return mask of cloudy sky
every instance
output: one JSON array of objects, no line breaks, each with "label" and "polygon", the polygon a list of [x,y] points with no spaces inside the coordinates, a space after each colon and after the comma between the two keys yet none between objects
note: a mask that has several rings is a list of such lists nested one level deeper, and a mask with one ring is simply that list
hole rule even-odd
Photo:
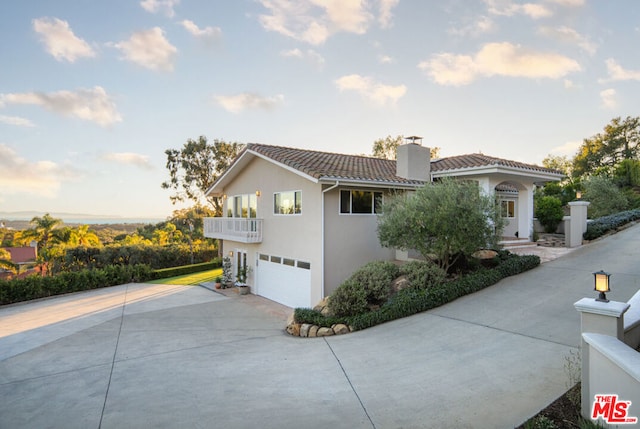
[{"label": "cloudy sky", "polygon": [[548,154],[572,156],[582,139],[598,133],[613,117],[640,116],[640,3],[636,0],[597,1],[593,0],[444,0],[147,0],[73,1],[21,0],[0,3],[0,212],[28,210],[131,216],[165,217],[171,214],[170,192],[159,187],[167,177],[165,149],[181,147],[189,137],[290,146],[353,154],[369,153],[374,140],[390,135],[421,135],[425,145],[440,147],[442,156],[477,152],[537,164]]}]

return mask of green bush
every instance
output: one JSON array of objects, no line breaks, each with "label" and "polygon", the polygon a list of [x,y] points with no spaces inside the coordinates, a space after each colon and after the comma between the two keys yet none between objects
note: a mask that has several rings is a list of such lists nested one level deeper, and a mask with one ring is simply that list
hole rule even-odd
[{"label": "green bush", "polygon": [[385,302],[389,298],[391,291],[390,286],[392,282],[399,274],[399,268],[391,262],[385,261],[375,261],[366,264],[354,273],[341,285],[334,292],[329,299],[328,304],[331,313],[337,316],[350,316],[365,312],[372,306],[379,305]]},{"label": "green bush", "polygon": [[306,309],[295,309],[295,322],[302,323],[310,323],[315,325],[329,327],[337,323],[343,323],[352,327],[356,330],[360,330],[393,320],[405,317],[431,309],[452,301],[462,296],[475,292],[492,285],[504,278],[524,272],[535,267],[540,264],[540,257],[533,255],[520,256],[504,251],[500,251],[497,258],[498,264],[495,268],[482,268],[475,272],[463,276],[457,279],[433,284],[428,288],[407,288],[399,291],[378,309],[373,311],[365,311],[349,316],[339,316],[327,317],[314,310]]},{"label": "green bush", "polygon": [[409,287],[419,289],[424,289],[444,281],[446,277],[446,272],[438,266],[430,262],[416,261],[409,261],[401,266],[399,270],[400,275],[405,275],[409,283]]},{"label": "green bush", "polygon": [[559,198],[552,196],[543,196],[536,199],[535,215],[538,219],[544,228],[545,232],[550,233],[554,233],[565,215],[562,207],[562,203]]},{"label": "green bush", "polygon": [[590,202],[588,209],[589,218],[593,219],[614,214],[628,209],[628,201],[621,189],[617,187],[613,181],[605,177],[594,176],[583,182],[584,190],[582,199]]},{"label": "green bush", "polygon": [[43,277],[35,275],[20,279],[6,280],[0,280],[0,305],[4,305],[19,302],[63,294],[135,282],[142,282],[154,278],[154,271],[148,265],[132,265],[128,266],[111,266],[100,269],[63,273],[56,276],[49,276]]},{"label": "green bush", "polygon": [[640,219],[640,209],[635,209],[621,212],[611,215],[601,217],[592,221],[587,224],[587,229],[583,236],[584,240],[592,240],[601,236],[608,232],[616,229],[626,224]]}]

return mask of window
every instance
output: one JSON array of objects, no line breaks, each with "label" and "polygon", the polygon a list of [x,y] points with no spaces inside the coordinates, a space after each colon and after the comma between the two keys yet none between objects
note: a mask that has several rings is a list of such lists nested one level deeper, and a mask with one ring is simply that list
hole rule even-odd
[{"label": "window", "polygon": [[290,191],[286,192],[282,192],[274,193],[274,214],[280,215],[284,215],[301,214],[301,191]]},{"label": "window", "polygon": [[502,217],[507,218],[515,218],[515,201],[511,200],[502,200],[501,203],[501,213]]},{"label": "window", "polygon": [[282,263],[284,264],[282,265],[293,266],[291,267],[295,266],[295,260],[288,258],[283,258]]},{"label": "window", "polygon": [[297,263],[297,267],[302,269],[306,269],[309,270],[310,268],[310,263],[308,262],[298,261]]},{"label": "window", "polygon": [[248,218],[257,218],[257,196],[254,194],[243,194],[231,197],[228,204],[229,205],[227,213],[229,217]]},{"label": "window", "polygon": [[264,254],[260,254],[259,257],[259,259],[265,261],[269,261],[269,255]]},{"label": "window", "polygon": [[355,190],[340,190],[340,214],[374,214],[381,213],[381,209],[383,196],[382,192],[378,192]]}]

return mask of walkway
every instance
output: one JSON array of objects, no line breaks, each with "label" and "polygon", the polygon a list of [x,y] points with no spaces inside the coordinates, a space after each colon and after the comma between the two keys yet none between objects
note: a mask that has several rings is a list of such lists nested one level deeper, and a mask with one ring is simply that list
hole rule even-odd
[{"label": "walkway", "polygon": [[198,287],[131,284],[31,303],[0,308],[0,428],[198,428],[205,427],[238,428],[513,428],[565,392],[569,378],[563,366],[579,344],[579,316],[572,304],[585,296],[594,296],[591,273],[602,268],[612,273],[612,300],[626,301],[640,286],[640,266],[637,262],[640,225],[579,249],[528,272],[434,310],[349,335],[311,339],[292,338],[284,333],[284,317],[278,305],[258,297],[226,296]]}]

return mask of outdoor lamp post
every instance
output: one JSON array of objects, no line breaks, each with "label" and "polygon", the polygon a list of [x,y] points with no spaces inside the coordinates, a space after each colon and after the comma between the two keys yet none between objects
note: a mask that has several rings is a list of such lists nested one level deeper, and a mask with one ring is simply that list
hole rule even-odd
[{"label": "outdoor lamp post", "polygon": [[602,270],[594,273],[594,290],[599,292],[599,295],[596,301],[605,302],[610,302],[607,298],[605,293],[610,291],[609,284],[609,279],[611,274],[607,273]]},{"label": "outdoor lamp post", "polygon": [[576,198],[577,200],[581,200],[582,196],[582,192],[581,191],[577,191],[576,194]]}]

